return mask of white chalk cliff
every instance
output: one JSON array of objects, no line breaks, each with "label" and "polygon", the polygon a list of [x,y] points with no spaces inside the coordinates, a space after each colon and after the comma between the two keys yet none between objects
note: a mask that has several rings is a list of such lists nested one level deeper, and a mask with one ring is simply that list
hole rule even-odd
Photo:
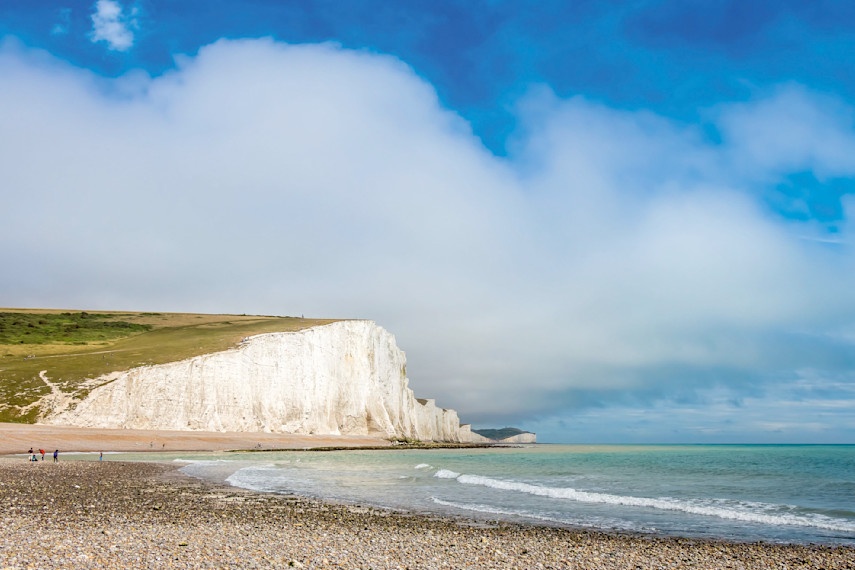
[{"label": "white chalk cliff", "polygon": [[73,409],[45,418],[45,423],[103,428],[265,432],[304,434],[365,435],[433,441],[470,442],[470,425],[461,426],[456,411],[438,408],[433,400],[417,400],[408,385],[405,353],[398,348],[393,335],[369,321],[343,321],[295,332],[270,333],[250,337],[236,348],[167,364],[135,368],[119,374],[115,380],[95,389]]}]

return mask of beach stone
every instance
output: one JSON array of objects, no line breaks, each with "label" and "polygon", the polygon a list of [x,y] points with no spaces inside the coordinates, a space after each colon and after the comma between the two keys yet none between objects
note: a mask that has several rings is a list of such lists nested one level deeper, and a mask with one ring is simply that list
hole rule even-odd
[{"label": "beach stone", "polygon": [[[762,568],[855,569],[855,551],[852,547],[734,543],[520,525],[493,521],[488,528],[478,521],[413,515],[274,495],[264,495],[195,480],[178,473],[172,464],[109,462],[105,463],[68,461],[43,469],[34,469],[20,459],[0,458],[0,568],[283,568],[424,568],[653,569],[658,568],[749,569]],[[147,500],[151,505],[169,505],[160,511],[138,507]]]}]

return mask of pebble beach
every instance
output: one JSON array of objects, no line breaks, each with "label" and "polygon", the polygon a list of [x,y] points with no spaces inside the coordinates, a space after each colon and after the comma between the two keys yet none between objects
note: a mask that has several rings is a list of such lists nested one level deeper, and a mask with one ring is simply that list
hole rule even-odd
[{"label": "pebble beach", "polygon": [[181,474],[173,464],[97,461],[28,462],[20,458],[0,458],[0,568],[406,568],[737,568],[855,568],[855,549],[847,547],[738,543],[669,538],[434,517],[394,512],[353,505],[326,503],[290,496],[257,493],[197,480]]}]

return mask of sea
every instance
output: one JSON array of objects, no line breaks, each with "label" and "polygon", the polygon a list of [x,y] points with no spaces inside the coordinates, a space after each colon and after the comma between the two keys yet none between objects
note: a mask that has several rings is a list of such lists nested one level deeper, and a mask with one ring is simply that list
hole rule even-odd
[{"label": "sea", "polygon": [[855,545],[855,445],[535,445],[471,449],[371,450],[186,454],[171,459],[183,464],[182,471],[193,476],[256,491],[289,494],[413,512],[461,517],[477,521],[508,521],[533,524],[660,535],[744,541],[838,545]]}]

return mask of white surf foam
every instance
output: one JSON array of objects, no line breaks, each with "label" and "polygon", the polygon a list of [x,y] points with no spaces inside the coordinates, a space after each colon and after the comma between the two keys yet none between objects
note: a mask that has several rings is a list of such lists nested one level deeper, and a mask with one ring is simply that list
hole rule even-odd
[{"label": "white surf foam", "polygon": [[205,480],[211,480],[228,483],[229,478],[246,465],[244,462],[225,460],[206,460],[184,459],[175,459],[174,462],[183,463],[185,465],[178,470],[182,473]]},{"label": "white surf foam", "polygon": [[572,521],[570,521],[548,517],[524,511],[518,511],[499,508],[491,505],[477,504],[465,504],[443,500],[435,497],[431,497],[432,501],[437,504],[458,509],[488,514],[516,517],[522,517],[527,518],[560,524],[572,524]]},{"label": "white surf foam", "polygon": [[615,520],[596,522],[591,520],[571,519],[550,517],[522,510],[503,509],[492,505],[476,504],[466,504],[444,500],[434,497],[430,498],[436,504],[462,510],[487,514],[535,520],[563,525],[571,525],[610,529],[615,529],[650,532],[657,529],[650,527],[639,527],[625,521]]},{"label": "white surf foam", "polygon": [[515,481],[500,480],[472,474],[457,474],[452,471],[440,469],[434,476],[440,478],[455,479],[461,484],[482,486],[502,490],[586,503],[595,503],[685,512],[685,513],[775,526],[786,525],[813,527],[842,532],[855,532],[855,523],[842,521],[818,514],[801,514],[782,512],[773,515],[768,512],[791,510],[795,508],[788,505],[773,505],[754,503],[735,503],[727,506],[721,505],[722,501],[706,500],[683,500],[666,497],[654,498],[627,496],[604,493],[581,491],[571,488],[562,488],[548,487]]},{"label": "white surf foam", "polygon": [[278,468],[273,464],[266,464],[262,465],[252,466],[241,468],[225,479],[226,482],[233,486],[255,491],[268,492],[281,490],[281,484],[284,477],[284,471]]},{"label": "white surf foam", "polygon": [[453,471],[444,469],[439,469],[434,475],[434,477],[442,479],[454,479],[459,478],[461,474]]}]

